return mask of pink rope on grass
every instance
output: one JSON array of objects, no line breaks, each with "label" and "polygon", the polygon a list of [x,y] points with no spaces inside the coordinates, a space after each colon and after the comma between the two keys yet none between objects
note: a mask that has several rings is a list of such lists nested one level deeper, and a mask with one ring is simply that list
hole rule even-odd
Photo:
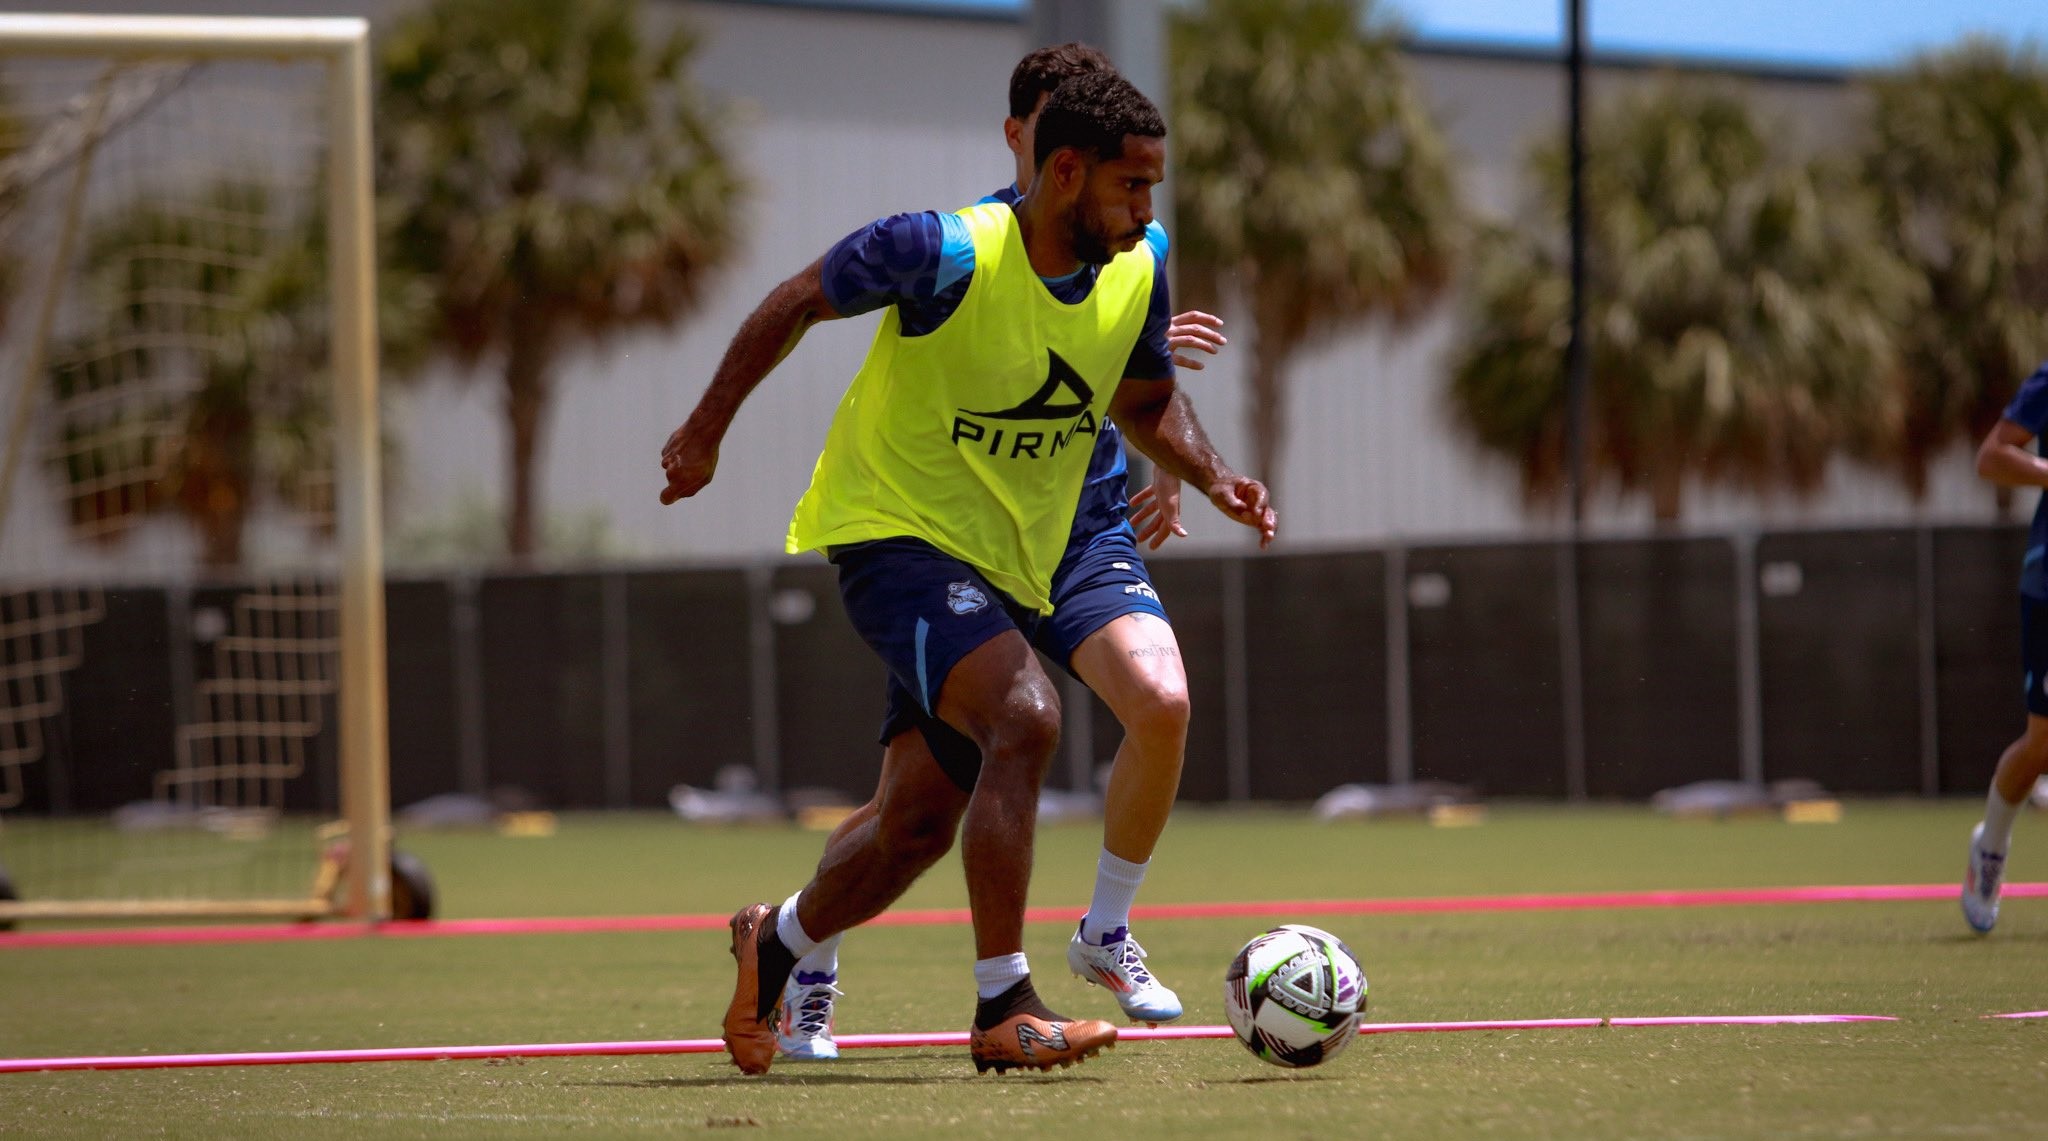
[{"label": "pink rope on grass", "polygon": [[[1142,920],[1227,918],[1282,919],[1321,916],[1592,910],[1851,902],[1892,902],[1955,899],[1957,884],[1864,885],[1329,900],[1142,905],[1133,909],[1133,917]],[[405,938],[468,935],[510,935],[719,930],[727,925],[729,914],[445,920],[381,924],[319,923],[143,928],[101,928],[0,934],[0,948],[241,943],[378,937]],[[915,909],[888,912],[870,921],[869,926],[967,925],[966,909]],[[1080,907],[1029,908],[1027,921],[1072,924],[1082,915]],[[2006,898],[2048,898],[2048,883],[2008,883],[2002,891]]]},{"label": "pink rope on grass", "polygon": [[[0,1059],[0,1074],[27,1072],[183,1068],[376,1062],[720,1053],[725,1047],[715,1039],[385,1048],[368,1049]],[[1360,1034],[1671,1026],[1770,1025],[1896,1021],[1888,1016],[1841,1014],[1678,1016],[1619,1018],[1576,1018],[1420,1023],[1365,1023]],[[959,1047],[969,1043],[967,1031],[840,1035],[835,1039],[842,1049]],[[1126,1028],[1118,1032],[1121,1041],[1229,1038],[1234,1033],[1226,1026]]]}]

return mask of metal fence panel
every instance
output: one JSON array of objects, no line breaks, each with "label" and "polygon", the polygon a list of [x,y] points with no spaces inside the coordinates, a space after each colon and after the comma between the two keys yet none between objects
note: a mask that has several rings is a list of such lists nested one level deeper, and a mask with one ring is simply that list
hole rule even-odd
[{"label": "metal fence panel", "polygon": [[666,571],[630,574],[626,579],[628,624],[627,666],[630,716],[630,802],[637,807],[666,805],[669,789],[677,784],[710,787],[719,768],[732,763],[752,767],[750,603],[745,574],[739,571]]},{"label": "metal fence panel", "polygon": [[1376,551],[1351,554],[1259,557],[1246,560],[1246,630],[1251,796],[1260,800],[1311,800],[1346,782],[1384,783],[1388,778],[1388,739],[1385,556]]},{"label": "metal fence panel", "polygon": [[[266,584],[220,584],[196,588],[190,594],[192,678],[203,688],[208,681],[246,680],[265,676],[266,665],[250,665],[252,659],[277,669],[284,659],[262,648],[243,653],[229,650],[223,663],[218,640],[231,636],[292,628],[290,619],[280,619],[275,627],[238,613],[238,602],[271,592]],[[306,777],[282,781],[282,808],[288,812],[307,812],[331,815],[340,813],[339,727],[336,696],[331,692],[317,699],[319,727],[303,744]],[[260,725],[270,719],[264,703],[245,694],[232,707],[235,719],[254,717]],[[195,708],[185,713],[202,721],[227,712]],[[262,737],[274,747],[290,737],[290,733]]]},{"label": "metal fence panel", "polygon": [[1645,797],[1663,788],[1701,779],[1735,779],[1739,772],[1736,609],[1733,549],[1721,538],[1584,543],[1579,558],[1584,637],[1587,791],[1593,797]]},{"label": "metal fence panel", "polygon": [[153,588],[107,588],[104,619],[83,628],[81,663],[62,677],[65,703],[62,715],[44,723],[45,754],[40,761],[22,767],[26,812],[88,813],[108,811],[123,804],[151,798],[155,773],[172,768],[176,721],[169,627],[169,601],[164,590]]},{"label": "metal fence panel", "polygon": [[1940,790],[1983,795],[2002,751],[2023,729],[2026,712],[2021,691],[2021,638],[2018,589],[2019,568],[2027,545],[2027,528],[2018,526],[1979,528],[1943,528],[1935,531],[1935,629]]},{"label": "metal fence panel", "polygon": [[461,790],[459,705],[457,701],[452,592],[446,580],[387,581],[385,593],[390,762],[390,801],[399,809],[425,798]]},{"label": "metal fence panel", "polygon": [[863,642],[846,617],[837,587],[837,571],[828,565],[806,564],[775,568],[769,604],[774,622],[774,652],[781,788],[819,787],[838,790],[857,801],[866,799],[878,782],[883,748],[876,741],[884,713],[887,674],[881,660]]},{"label": "metal fence panel", "polygon": [[1811,778],[1833,791],[1872,793],[1916,792],[1921,784],[1918,604],[1916,535],[1909,530],[1777,534],[1762,537],[1758,544],[1759,640],[1765,778]]},{"label": "metal fence panel", "polygon": [[1415,778],[1472,785],[1486,795],[1562,796],[1566,791],[1564,721],[1561,692],[1556,547],[1551,544],[1418,548],[1407,555]]},{"label": "metal fence panel", "polygon": [[490,785],[522,788],[549,808],[592,808],[605,804],[602,672],[602,581],[596,574],[487,577],[478,584],[478,643],[483,676],[483,733]]}]

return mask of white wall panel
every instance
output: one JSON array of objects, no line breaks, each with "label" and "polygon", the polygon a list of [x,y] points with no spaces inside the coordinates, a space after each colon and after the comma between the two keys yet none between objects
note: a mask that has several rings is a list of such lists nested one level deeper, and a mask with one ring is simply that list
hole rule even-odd
[{"label": "white wall panel", "polygon": [[[647,559],[732,560],[774,556],[840,394],[857,367],[878,318],[870,316],[816,328],[745,406],[725,446],[716,483],[682,507],[660,507],[658,449],[700,394],[734,329],[766,292],[859,223],[896,210],[961,205],[1009,180],[1009,158],[999,139],[1007,75],[1027,39],[1022,22],[823,11],[758,3],[654,3],[653,21],[687,18],[703,33],[697,78],[727,102],[735,157],[750,178],[742,253],[717,279],[703,308],[676,330],[640,334],[563,360],[543,454],[543,508],[555,518],[603,513],[624,550]],[[1479,454],[1450,427],[1443,400],[1444,362],[1462,333],[1456,297],[1405,332],[1368,326],[1303,354],[1293,369],[1287,461],[1276,482],[1288,546],[1343,546],[1416,538],[1550,534],[1558,515],[1523,511],[1514,470],[1503,460]],[[1409,56],[1412,69],[1449,129],[1466,201],[1487,217],[1512,218],[1524,204],[1523,159],[1532,142],[1561,129],[1563,85],[1558,67],[1543,60],[1428,50]],[[478,496],[497,501],[506,482],[498,383],[487,364],[479,375],[461,378],[445,365],[408,384],[392,379],[388,432],[398,446],[389,517],[395,533],[447,522]],[[1938,467],[1926,502],[1912,504],[1888,475],[1841,463],[1817,498],[1766,501],[1709,488],[1692,492],[1687,525],[1713,529],[1989,519],[1991,501],[1960,454]],[[1242,412],[1250,328],[1224,305],[1232,346],[1207,371],[1182,375],[1218,448],[1243,469],[1253,466]],[[1806,146],[1843,138],[1860,97],[1851,87],[1796,78],[1750,78],[1743,85]],[[91,552],[52,556],[59,523],[53,510],[29,507],[10,520],[3,565],[18,565],[33,545],[38,565],[87,567],[99,560]],[[392,15],[401,0],[215,0],[213,11]],[[1183,509],[1195,538],[1170,548],[1193,552],[1243,548],[1249,537],[1191,496]],[[1648,531],[1647,503],[1595,497],[1589,519],[1597,532]],[[186,8],[169,0],[51,3],[70,12]],[[1596,73],[1593,93],[1656,80],[1656,72],[1631,69]],[[17,497],[49,494],[28,471]]]}]

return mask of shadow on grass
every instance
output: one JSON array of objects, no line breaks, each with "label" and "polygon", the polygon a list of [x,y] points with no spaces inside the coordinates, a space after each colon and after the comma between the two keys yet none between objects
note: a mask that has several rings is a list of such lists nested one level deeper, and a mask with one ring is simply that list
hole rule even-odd
[{"label": "shadow on grass", "polygon": [[829,1074],[809,1073],[785,1075],[773,1074],[752,1078],[734,1075],[711,1077],[646,1079],[642,1080],[562,1083],[569,1087],[660,1090],[733,1088],[746,1084],[765,1088],[816,1085],[841,1086],[925,1086],[967,1084],[982,1081],[1000,1080],[1008,1084],[1104,1084],[1104,1079],[1091,1076],[1054,1075],[1005,1075],[999,1080],[971,1074],[917,1076],[840,1073]]},{"label": "shadow on grass", "polygon": [[2048,944],[2048,931],[2033,931],[2006,933],[1980,934],[1969,930],[1955,933],[1932,936],[1927,941],[1934,944],[1950,946],[1963,945],[1983,945],[1990,946],[2005,943]]}]

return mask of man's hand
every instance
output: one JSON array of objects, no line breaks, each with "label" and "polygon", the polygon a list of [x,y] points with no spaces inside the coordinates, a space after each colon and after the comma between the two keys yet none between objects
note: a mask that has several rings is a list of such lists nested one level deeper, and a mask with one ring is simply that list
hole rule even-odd
[{"label": "man's hand", "polygon": [[1184,351],[1199,351],[1214,356],[1228,341],[1221,333],[1222,319],[1199,311],[1190,311],[1172,317],[1168,331],[1167,342],[1174,363],[1180,367],[1198,371],[1205,369],[1204,362],[1187,355]]},{"label": "man's hand", "polygon": [[1187,533],[1180,520],[1180,494],[1182,484],[1178,477],[1155,465],[1152,481],[1130,499],[1130,522],[1134,529],[1137,542],[1155,551],[1171,536],[1187,537]]},{"label": "man's hand", "polygon": [[711,433],[694,428],[691,422],[687,422],[673,433],[662,450],[661,463],[667,478],[667,485],[661,493],[661,502],[666,505],[694,495],[711,482],[718,461],[718,439]]},{"label": "man's hand", "polygon": [[1270,504],[1270,497],[1264,485],[1257,480],[1231,474],[1212,485],[1209,490],[1209,497],[1218,510],[1236,521],[1260,531],[1260,549],[1268,547],[1277,534],[1277,516]]}]

